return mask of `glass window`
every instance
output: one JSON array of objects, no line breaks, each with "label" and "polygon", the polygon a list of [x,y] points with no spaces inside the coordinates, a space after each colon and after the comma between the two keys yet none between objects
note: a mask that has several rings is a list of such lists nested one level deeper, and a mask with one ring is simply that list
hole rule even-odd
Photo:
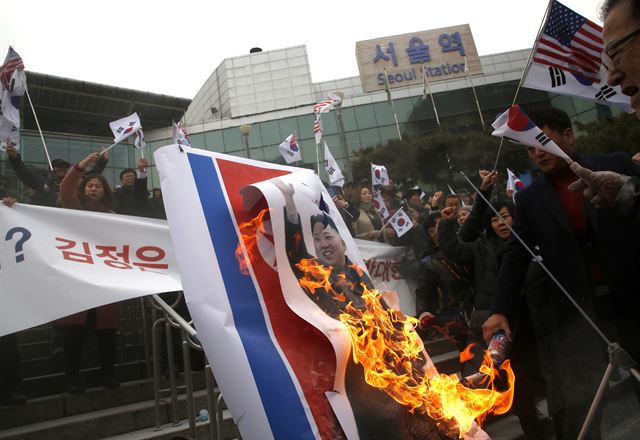
[{"label": "glass window", "polygon": [[371,105],[363,105],[361,106],[354,107],[354,110],[357,123],[359,129],[363,129],[375,127],[377,126],[377,124],[373,108]]},{"label": "glass window", "polygon": [[395,121],[392,110],[388,102],[380,102],[373,104],[373,106],[377,121],[379,125],[386,125],[395,124]]},{"label": "glass window", "polygon": [[132,167],[133,162],[129,160],[129,153],[134,147],[127,145],[117,145],[110,150],[109,151],[109,165],[118,169],[120,169]]},{"label": "glass window", "polygon": [[381,127],[379,127],[380,137],[382,143],[387,143],[389,140],[394,139],[398,139],[398,135],[396,126],[395,125],[389,125]]},{"label": "glass window", "polygon": [[283,163],[283,159],[280,153],[277,145],[271,145],[263,148],[264,160],[271,162]]},{"label": "glass window", "polygon": [[280,135],[282,141],[293,132],[295,132],[297,137],[301,136],[300,135],[297,119],[293,117],[292,118],[288,118],[278,121],[280,131]]},{"label": "glass window", "polygon": [[283,140],[281,137],[279,127],[277,121],[267,121],[259,124],[260,131],[261,137],[261,145],[269,145],[279,143]]},{"label": "glass window", "polygon": [[92,150],[93,143],[89,141],[69,140],[69,162],[74,164],[80,161],[86,157]]},{"label": "glass window", "polygon": [[321,144],[319,145],[321,157],[324,157],[324,143],[326,142],[331,152],[335,159],[343,157],[342,151],[340,143],[339,135],[336,134],[332,135],[323,135]]},{"label": "glass window", "polygon": [[242,144],[241,134],[238,127],[231,127],[222,130],[223,134],[224,144],[224,151],[229,152],[237,150],[242,147],[243,143]]},{"label": "glass window", "polygon": [[199,148],[205,148],[205,137],[203,133],[197,133],[193,134],[189,134],[189,141],[192,147]]},{"label": "glass window", "polygon": [[46,160],[42,143],[41,139],[36,137],[28,136],[22,136],[21,140],[20,151],[21,156],[24,162],[28,162],[45,163]]},{"label": "glass window", "polygon": [[362,147],[374,147],[382,142],[377,128],[372,129],[362,130],[360,132],[360,136]]},{"label": "glass window", "polygon": [[224,152],[224,142],[222,130],[218,130],[216,131],[212,131],[204,133],[205,143],[206,148],[211,151],[220,152]]},{"label": "glass window", "polygon": [[354,108],[345,108],[341,109],[341,113],[344,127],[346,132],[359,130],[356,121]]},{"label": "glass window", "polygon": [[359,133],[356,131],[352,132],[347,132],[346,134],[346,138],[348,150],[351,156],[354,152],[361,150],[360,149],[362,148],[360,140]]},{"label": "glass window", "polygon": [[45,138],[51,160],[58,158],[60,158],[68,161],[69,156],[69,152],[68,147],[69,143],[67,139],[55,138],[49,137]]},{"label": "glass window", "polygon": [[297,117],[298,126],[300,131],[299,135],[299,139],[309,139],[313,138],[313,114],[301,116]]},{"label": "glass window", "polygon": [[[399,122],[402,123],[409,121],[416,105],[421,101],[421,97],[415,97],[413,98],[407,98],[396,100],[395,103],[396,111]],[[381,125],[382,125],[379,118],[378,120]]]}]

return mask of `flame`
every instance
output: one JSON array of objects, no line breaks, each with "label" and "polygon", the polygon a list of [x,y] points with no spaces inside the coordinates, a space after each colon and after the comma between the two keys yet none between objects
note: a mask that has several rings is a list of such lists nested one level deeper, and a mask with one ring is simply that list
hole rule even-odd
[{"label": "flame", "polygon": [[[508,359],[496,370],[489,355],[486,351],[479,371],[487,377],[481,383],[487,388],[475,389],[465,387],[455,374],[449,375],[437,373],[434,369],[426,369],[424,346],[415,330],[418,320],[383,305],[379,291],[369,289],[362,283],[363,293],[356,306],[351,302],[344,306],[346,299],[345,292],[354,291],[356,286],[343,272],[332,275],[333,267],[321,265],[317,259],[301,259],[295,266],[302,274],[298,281],[303,289],[313,295],[328,293],[336,300],[342,311],[339,318],[351,336],[354,362],[362,364],[365,372],[365,381],[370,385],[382,390],[410,411],[429,415],[447,435],[458,435],[461,439],[470,429],[475,419],[480,425],[488,414],[502,414],[509,410],[512,404],[515,378]],[[243,273],[248,274],[248,265],[258,253],[256,235],[258,231],[264,232],[263,220],[269,209],[264,209],[254,218],[239,225],[239,230],[246,249],[246,255],[243,251],[242,243],[237,244],[236,255]],[[506,377],[507,389],[499,392],[493,380],[502,373]],[[460,355],[462,363],[472,357],[470,344]],[[361,267],[353,264],[352,268],[361,278],[365,272]],[[301,235],[293,238],[301,241]]]},{"label": "flame", "polygon": [[415,318],[405,316],[400,312],[385,308],[380,301],[381,295],[375,290],[369,290],[365,288],[363,298],[366,309],[360,310],[349,304],[340,318],[352,337],[354,362],[363,364],[367,383],[384,391],[399,403],[407,406],[410,412],[426,413],[434,420],[444,422],[444,429],[450,432],[456,430],[461,439],[470,429],[474,420],[481,424],[489,413],[501,414],[509,410],[512,403],[515,377],[507,359],[500,368],[506,374],[508,386],[506,391],[498,391],[492,382],[500,373],[495,368],[487,351],[479,371],[487,376],[486,389],[473,389],[463,386],[455,374],[449,375],[423,370],[423,344],[413,329],[418,322]]},{"label": "flame", "polygon": [[471,352],[471,350],[475,344],[476,343],[470,343],[461,353],[460,351],[459,357],[460,363],[463,363],[474,358],[475,355]]},{"label": "flame", "polygon": [[240,267],[240,271],[245,275],[249,275],[249,263],[254,261],[259,252],[256,236],[259,230],[263,234],[266,232],[264,226],[264,217],[269,213],[269,209],[265,208],[258,213],[255,217],[250,220],[243,222],[238,225],[239,232],[246,249],[246,255],[243,251],[242,242],[239,241],[235,251],[236,258],[238,261]]}]

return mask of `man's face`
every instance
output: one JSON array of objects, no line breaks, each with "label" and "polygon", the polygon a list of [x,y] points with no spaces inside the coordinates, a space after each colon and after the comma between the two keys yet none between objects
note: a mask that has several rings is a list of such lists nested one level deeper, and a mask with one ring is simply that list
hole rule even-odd
[{"label": "man's face", "polygon": [[344,270],[345,266],[345,258],[346,246],[344,242],[337,232],[330,226],[325,227],[320,221],[314,224],[312,231],[316,255],[320,263],[327,266],[331,266],[338,271]]},{"label": "man's face", "polygon": [[415,206],[420,204],[420,195],[418,194],[414,194],[409,198],[408,203],[409,203]]},{"label": "man's face", "polygon": [[123,175],[121,179],[121,186],[124,187],[130,187],[134,185],[135,178],[136,176],[134,172],[130,172],[123,174]]},{"label": "man's face", "polygon": [[461,203],[460,200],[456,197],[450,197],[445,200],[444,207],[446,208],[451,207],[455,209],[453,210],[457,210],[461,207]]},{"label": "man's face", "polygon": [[[632,37],[627,41],[607,52],[613,62],[613,66],[609,66],[607,81],[611,86],[620,85],[622,93],[631,97],[631,106],[636,112],[636,116],[640,118],[640,65],[640,34]],[[603,32],[603,40],[605,51],[632,33],[640,28],[640,19],[633,17],[632,9],[629,0],[621,2],[612,8],[604,23]]]},{"label": "man's face", "polygon": [[[540,149],[533,147],[527,149],[529,156],[535,164],[543,173],[552,175],[558,172],[568,166],[564,159]],[[572,129],[568,128],[562,132],[552,129],[545,125],[541,130],[562,149],[566,153],[571,157],[573,153],[573,143],[574,139]]]}]

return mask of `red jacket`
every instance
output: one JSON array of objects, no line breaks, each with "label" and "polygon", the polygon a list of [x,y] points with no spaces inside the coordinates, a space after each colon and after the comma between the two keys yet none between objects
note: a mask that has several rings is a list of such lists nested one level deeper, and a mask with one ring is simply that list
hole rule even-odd
[{"label": "red jacket", "polygon": [[[83,178],[84,170],[75,165],[65,176],[60,185],[60,200],[62,208],[80,209],[101,212],[113,212],[110,207],[103,203],[89,200],[83,200],[82,207],[80,201],[77,196],[77,187]],[[115,329],[119,327],[120,321],[121,307],[119,302],[107,305],[96,308],[96,329]],[[87,310],[54,321],[54,325],[67,326],[80,326],[85,325],[89,311]]]}]

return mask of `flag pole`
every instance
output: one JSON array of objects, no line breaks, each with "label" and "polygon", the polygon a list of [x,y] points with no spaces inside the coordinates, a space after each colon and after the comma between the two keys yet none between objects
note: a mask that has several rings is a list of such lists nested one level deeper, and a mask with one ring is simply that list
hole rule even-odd
[{"label": "flag pole", "polygon": [[26,94],[38,129],[43,145],[48,163],[51,171],[53,168],[51,160],[41,128],[28,90],[26,76],[25,72],[21,70],[22,77],[24,84]]},{"label": "flag pole", "polygon": [[320,144],[316,143],[316,152],[317,168],[317,172],[318,178],[320,175],[320,167],[319,150],[319,145]]},{"label": "flag pole", "polygon": [[[531,61],[535,52],[536,45],[547,21],[550,10],[552,5],[555,0],[549,0],[549,2],[546,9],[540,26],[526,64],[524,68],[512,102],[512,106],[515,105],[519,92],[520,88],[521,88],[527,73],[530,67]],[[501,152],[502,146],[505,138],[501,138],[497,155],[493,170],[494,171],[496,170]]]},{"label": "flag pole", "polygon": [[428,91],[434,112],[437,124],[439,129],[441,129],[441,126],[439,116],[436,107],[435,102],[430,86],[430,82],[428,78],[428,76],[425,71],[425,66],[421,64],[421,74],[422,72],[424,86]]},{"label": "flag pole", "polygon": [[384,71],[385,84],[385,90],[387,94],[388,101],[391,107],[394,118],[399,140],[402,141],[402,138],[399,126],[399,124],[395,107],[391,94],[386,68],[382,70]]},{"label": "flag pole", "polygon": [[481,123],[483,132],[485,129],[485,124],[481,109],[475,88],[474,84],[472,80],[471,73],[467,63],[467,58],[465,55],[464,59],[464,63],[466,75],[466,77],[469,81],[474,97],[479,116]]}]

